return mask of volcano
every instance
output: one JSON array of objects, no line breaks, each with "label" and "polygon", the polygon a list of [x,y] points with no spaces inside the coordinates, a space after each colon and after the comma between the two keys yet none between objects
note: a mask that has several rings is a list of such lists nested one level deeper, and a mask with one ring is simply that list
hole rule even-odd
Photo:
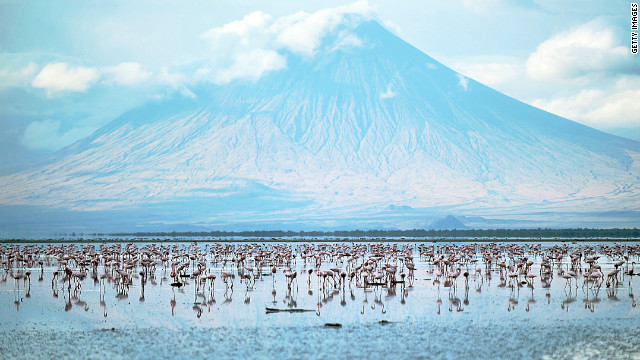
[{"label": "volcano", "polygon": [[[467,227],[592,226],[632,226],[640,221],[640,142],[610,135],[522,103],[451,70],[386,30],[377,21],[361,19],[327,33],[314,57],[283,51],[287,66],[269,72],[257,80],[236,80],[220,85],[201,85],[193,89],[196,98],[180,96],[152,103],[124,114],[88,137],[19,172],[0,177],[0,210],[4,229],[112,231],[190,229],[197,230],[423,228],[447,215],[463,216]],[[359,40],[344,44],[345,31]]]}]

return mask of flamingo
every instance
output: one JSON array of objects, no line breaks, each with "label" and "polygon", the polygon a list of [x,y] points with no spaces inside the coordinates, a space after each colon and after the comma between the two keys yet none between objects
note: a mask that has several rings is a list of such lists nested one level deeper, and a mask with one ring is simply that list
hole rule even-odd
[{"label": "flamingo", "polygon": [[533,282],[537,275],[536,274],[532,272],[528,272],[526,276],[527,278],[527,282],[529,282],[531,286],[533,286]]},{"label": "flamingo", "polygon": [[609,287],[612,281],[612,279],[615,283],[615,285],[618,285],[618,282],[617,275],[619,271],[617,268],[615,268],[608,273],[607,276],[606,286]]},{"label": "flamingo", "polygon": [[454,290],[456,287],[457,283],[457,279],[458,277],[461,273],[461,269],[458,267],[455,271],[451,272],[448,274],[453,284]]},{"label": "flamingo", "polygon": [[571,281],[573,278],[574,277],[567,273],[563,273],[562,276],[566,281],[565,288],[567,285],[568,284],[571,288]]},{"label": "flamingo", "polygon": [[468,285],[469,271],[465,270],[463,273],[463,275],[465,279],[465,288],[468,289]]}]

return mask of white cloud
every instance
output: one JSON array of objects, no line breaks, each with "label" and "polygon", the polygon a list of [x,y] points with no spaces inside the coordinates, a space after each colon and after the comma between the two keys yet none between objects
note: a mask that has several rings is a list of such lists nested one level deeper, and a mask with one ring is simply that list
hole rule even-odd
[{"label": "white cloud", "polygon": [[33,87],[46,89],[50,91],[69,91],[84,92],[101,77],[98,69],[79,66],[74,67],[67,63],[61,62],[46,65],[35,78],[32,83]]},{"label": "white cloud", "polygon": [[554,99],[541,99],[534,101],[532,105],[556,114],[602,130],[624,127],[630,128],[635,127],[640,127],[640,87],[640,78],[636,77],[622,78],[612,89],[601,89],[597,88],[585,89],[573,95]]},{"label": "white cloud", "polygon": [[324,36],[329,33],[335,30],[335,28],[346,20],[345,15],[356,13],[367,16],[371,14],[372,8],[365,2],[359,2],[353,4],[339,7],[321,10],[312,14],[301,12],[278,19],[273,25],[273,29],[276,34],[277,42],[292,52],[308,56],[313,56],[319,47]]},{"label": "white cloud", "polygon": [[[325,36],[336,31],[339,24],[349,25],[349,14],[358,14],[368,17],[373,11],[365,1],[353,4],[319,11],[312,14],[301,12],[275,19],[270,15],[257,11],[247,15],[242,19],[211,29],[204,33],[202,37],[211,41],[212,49],[210,64],[199,69],[196,73],[197,80],[205,80],[224,83],[237,79],[258,79],[266,73],[286,67],[286,51],[303,56],[314,56],[319,49]],[[363,46],[360,38],[343,30],[337,34],[333,44],[328,44],[330,51],[338,48]]]},{"label": "white cloud", "polygon": [[349,33],[345,31],[341,31],[338,35],[335,44],[331,50],[334,51],[339,49],[350,48],[355,48],[362,47],[363,43],[361,39],[354,34],[353,33]]},{"label": "white cloud", "polygon": [[74,128],[63,131],[60,121],[48,120],[42,121],[35,121],[28,125],[21,140],[22,144],[32,150],[56,150],[73,143],[78,140],[91,134],[96,129],[92,127],[82,127]]},{"label": "white cloud", "polygon": [[389,84],[385,92],[380,94],[380,99],[386,99],[395,97],[397,94],[397,93],[393,91],[391,84]]},{"label": "white cloud", "polygon": [[265,46],[270,36],[268,33],[273,21],[271,16],[260,11],[256,11],[247,15],[241,20],[237,20],[219,27],[213,28],[204,33],[202,37],[211,41],[214,51],[226,51],[231,50],[236,47],[249,47]]},{"label": "white cloud", "polygon": [[260,49],[257,49],[244,53],[235,54],[233,64],[228,68],[219,71],[216,78],[216,82],[222,84],[227,83],[235,79],[242,79],[257,80],[266,72],[283,68],[286,66],[286,59],[276,51]]},{"label": "white cloud", "polygon": [[213,78],[215,73],[215,70],[210,67],[201,67],[197,69],[196,70],[193,77],[193,78],[195,82],[205,82]]},{"label": "white cloud", "polygon": [[601,20],[594,20],[550,38],[539,45],[535,52],[530,55],[526,63],[526,71],[533,84],[547,89],[547,94],[529,103],[533,105],[556,114],[601,130],[640,127],[640,77],[636,75],[640,69],[637,61],[630,56],[628,44],[623,44],[614,27],[605,23]]},{"label": "white cloud", "polygon": [[106,80],[109,83],[114,83],[118,85],[131,86],[140,84],[148,80],[151,76],[151,72],[144,70],[141,64],[134,62],[124,62],[116,66],[104,68],[103,73],[110,75],[110,79]]},{"label": "white cloud", "polygon": [[514,63],[492,62],[487,63],[478,63],[466,65],[460,65],[458,68],[461,72],[479,82],[489,86],[494,86],[512,82],[518,82],[526,70],[523,65]]},{"label": "white cloud", "polygon": [[589,89],[587,90],[582,90],[577,94],[566,97],[551,99],[539,99],[532,102],[532,105],[555,114],[574,120],[579,121],[579,119],[583,119],[585,113],[587,113],[587,107],[593,106],[595,101],[605,96],[604,91],[596,89]]},{"label": "white cloud", "polygon": [[569,31],[561,33],[552,37],[540,44],[535,52],[530,55],[526,63],[527,74],[533,79],[540,80],[577,79],[586,76],[592,76],[597,73],[608,73],[627,72],[634,66],[627,47],[618,43],[618,39],[613,28],[596,19]]},{"label": "white cloud", "polygon": [[38,70],[38,66],[32,62],[29,62],[26,66],[19,68],[8,67],[0,70],[0,87],[13,87],[11,86],[23,87],[31,83]]},{"label": "white cloud", "polygon": [[158,80],[160,83],[170,85],[172,88],[177,89],[185,83],[187,79],[184,74],[179,72],[175,73],[170,73],[166,67],[163,67],[160,72],[158,76]]},{"label": "white cloud", "polygon": [[[384,19],[378,19],[378,21],[380,21],[384,27],[385,28],[395,35],[401,38],[405,38],[407,36],[406,35],[403,30],[399,25],[392,21]],[[372,12],[374,12],[373,9]]]},{"label": "white cloud", "polygon": [[[187,87],[188,79],[186,75],[180,72],[171,72],[165,67],[163,67],[157,77],[158,83],[162,84],[167,85],[174,91],[178,91],[182,96],[192,98],[198,97]],[[162,98],[168,94],[161,94],[156,96],[156,98]]]},{"label": "white cloud", "polygon": [[599,107],[593,108],[593,111],[585,115],[586,119],[596,124],[604,126],[635,127],[640,126],[640,89],[636,90],[629,90],[605,96]]},{"label": "white cloud", "polygon": [[150,79],[152,73],[144,69],[141,64],[134,62],[124,62],[112,67],[86,67],[73,65],[65,62],[48,63],[39,71],[40,67],[32,61],[21,67],[9,66],[0,70],[0,87],[18,86],[23,87],[29,86],[46,89],[49,93],[63,91],[84,92],[103,77],[102,84],[113,85],[131,86],[140,84]]},{"label": "white cloud", "polygon": [[457,74],[458,80],[459,80],[459,84],[464,91],[468,91],[469,87],[468,86],[468,80],[465,76],[461,74]]}]

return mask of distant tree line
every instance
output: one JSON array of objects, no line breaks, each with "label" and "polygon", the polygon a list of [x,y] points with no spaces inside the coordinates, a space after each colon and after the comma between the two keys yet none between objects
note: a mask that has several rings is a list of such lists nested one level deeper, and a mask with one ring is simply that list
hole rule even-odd
[{"label": "distant tree line", "polygon": [[303,237],[345,237],[358,238],[362,237],[375,238],[421,237],[444,238],[636,238],[640,237],[640,230],[636,228],[631,229],[627,228],[594,229],[584,228],[553,229],[545,228],[537,228],[535,229],[496,229],[430,230],[421,229],[405,230],[349,230],[327,231],[224,231],[194,232],[150,232],[118,233],[106,234],[114,236],[163,237],[235,237],[258,238]]}]

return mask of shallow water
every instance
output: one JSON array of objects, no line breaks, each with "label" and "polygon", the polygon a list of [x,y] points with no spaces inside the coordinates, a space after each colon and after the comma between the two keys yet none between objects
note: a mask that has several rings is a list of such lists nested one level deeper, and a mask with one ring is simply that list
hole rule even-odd
[{"label": "shallow water", "polygon": [[[621,276],[619,286],[585,284],[580,276],[570,286],[555,272],[549,288],[543,288],[540,279],[511,287],[502,281],[495,265],[490,277],[470,275],[467,287],[461,276],[454,288],[436,284],[431,263],[414,253],[416,270],[414,283],[397,284],[395,288],[375,287],[364,289],[354,283],[322,288],[322,283],[314,271],[308,284],[306,269],[314,267],[299,257],[290,266],[299,273],[289,292],[281,265],[273,278],[268,274],[259,278],[249,288],[236,275],[232,292],[221,280],[222,265],[208,263],[209,270],[218,275],[213,292],[208,286],[196,293],[196,279],[190,279],[179,289],[171,286],[170,269],[160,266],[144,281],[135,269],[131,286],[125,294],[119,294],[113,279],[106,279],[102,287],[97,275],[109,270],[99,265],[94,281],[91,269],[79,288],[63,284],[61,279],[52,285],[53,272],[58,268],[56,260],[46,261],[42,270],[37,266],[22,270],[3,270],[0,279],[0,358],[205,358],[336,358],[546,358],[550,359],[581,358],[640,359],[640,311],[634,300],[634,288],[640,289],[637,277]],[[603,255],[598,261],[604,274],[613,268],[613,261]],[[14,280],[11,274],[31,270],[31,281]],[[266,307],[281,309],[302,309],[311,311],[295,313],[282,312],[268,313]],[[329,269],[337,264],[323,262],[321,269]],[[537,273],[540,263],[536,261],[531,272]],[[236,271],[227,263],[224,271]],[[328,327],[328,323],[338,323],[342,327]]]}]

